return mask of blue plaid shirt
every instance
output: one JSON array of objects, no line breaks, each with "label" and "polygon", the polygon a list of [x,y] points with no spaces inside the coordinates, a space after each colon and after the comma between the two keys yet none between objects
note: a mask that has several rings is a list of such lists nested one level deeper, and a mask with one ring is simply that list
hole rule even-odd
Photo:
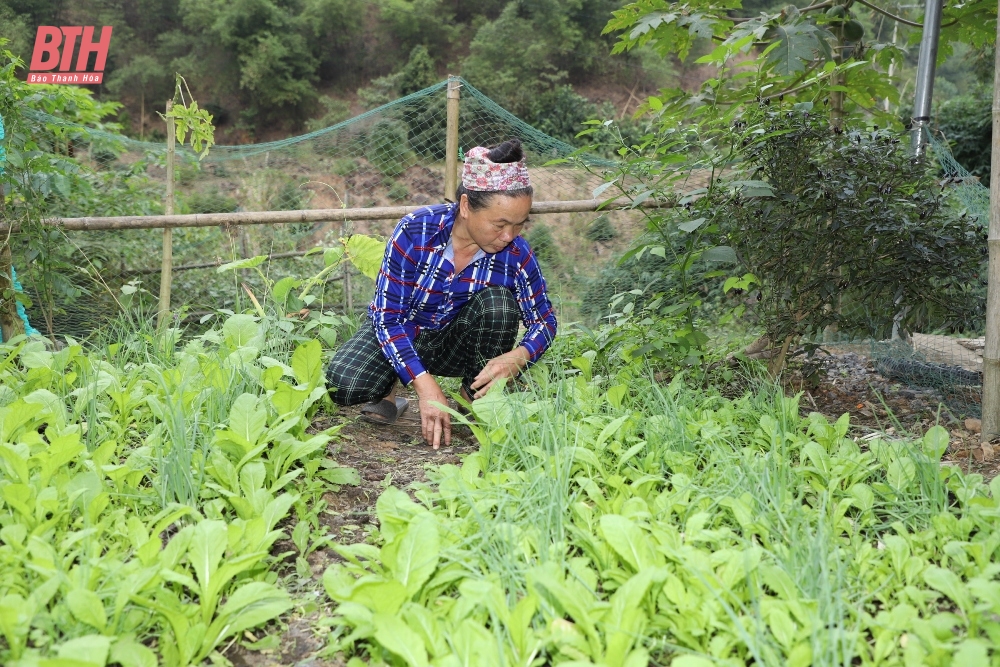
[{"label": "blue plaid shirt", "polygon": [[493,286],[508,287],[516,296],[527,331],[521,343],[529,353],[531,363],[537,361],[552,342],[557,326],[553,308],[546,293],[546,285],[537,261],[527,242],[519,236],[502,251],[491,255],[479,250],[471,263],[458,274],[454,272],[451,236],[457,210],[455,203],[427,207],[403,217],[397,225],[388,244],[369,311],[374,330],[386,357],[392,364],[405,385],[426,371],[414,347],[414,340],[421,330],[438,330],[446,326],[477,291]]}]

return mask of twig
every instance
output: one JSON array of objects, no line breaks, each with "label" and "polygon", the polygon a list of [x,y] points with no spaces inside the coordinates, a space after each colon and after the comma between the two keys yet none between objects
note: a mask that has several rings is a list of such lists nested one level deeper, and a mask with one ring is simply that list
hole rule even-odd
[{"label": "twig", "polygon": [[855,0],[858,2],[900,23],[914,27],[923,28],[923,24],[914,22],[895,15],[865,0]]}]

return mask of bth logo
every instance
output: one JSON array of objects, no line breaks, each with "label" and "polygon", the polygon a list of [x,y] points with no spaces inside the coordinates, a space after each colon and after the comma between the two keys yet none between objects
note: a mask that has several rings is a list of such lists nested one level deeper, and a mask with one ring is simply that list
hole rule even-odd
[{"label": "bth logo", "polygon": [[[112,33],[112,26],[102,26],[100,38],[95,44],[93,26],[40,26],[37,31],[27,83],[34,84],[79,84],[92,85],[102,83],[105,66]],[[91,55],[96,55],[93,69],[87,70]],[[78,40],[79,49],[74,68],[71,67]]]}]

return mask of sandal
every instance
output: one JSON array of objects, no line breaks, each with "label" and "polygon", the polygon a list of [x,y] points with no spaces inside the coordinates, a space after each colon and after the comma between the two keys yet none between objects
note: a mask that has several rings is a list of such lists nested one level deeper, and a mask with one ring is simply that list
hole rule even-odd
[{"label": "sandal", "polygon": [[361,419],[368,422],[385,425],[393,425],[397,420],[408,409],[408,400],[402,397],[396,396],[394,402],[386,399],[377,402],[367,403],[361,407]]}]

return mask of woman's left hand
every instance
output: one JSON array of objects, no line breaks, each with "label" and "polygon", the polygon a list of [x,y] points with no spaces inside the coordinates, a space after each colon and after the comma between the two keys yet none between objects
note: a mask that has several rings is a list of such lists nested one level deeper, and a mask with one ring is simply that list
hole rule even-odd
[{"label": "woman's left hand", "polygon": [[472,388],[475,392],[473,398],[478,399],[485,395],[496,382],[504,383],[507,379],[516,377],[527,365],[530,357],[526,348],[519,346],[512,351],[491,359],[477,376],[472,384]]}]

